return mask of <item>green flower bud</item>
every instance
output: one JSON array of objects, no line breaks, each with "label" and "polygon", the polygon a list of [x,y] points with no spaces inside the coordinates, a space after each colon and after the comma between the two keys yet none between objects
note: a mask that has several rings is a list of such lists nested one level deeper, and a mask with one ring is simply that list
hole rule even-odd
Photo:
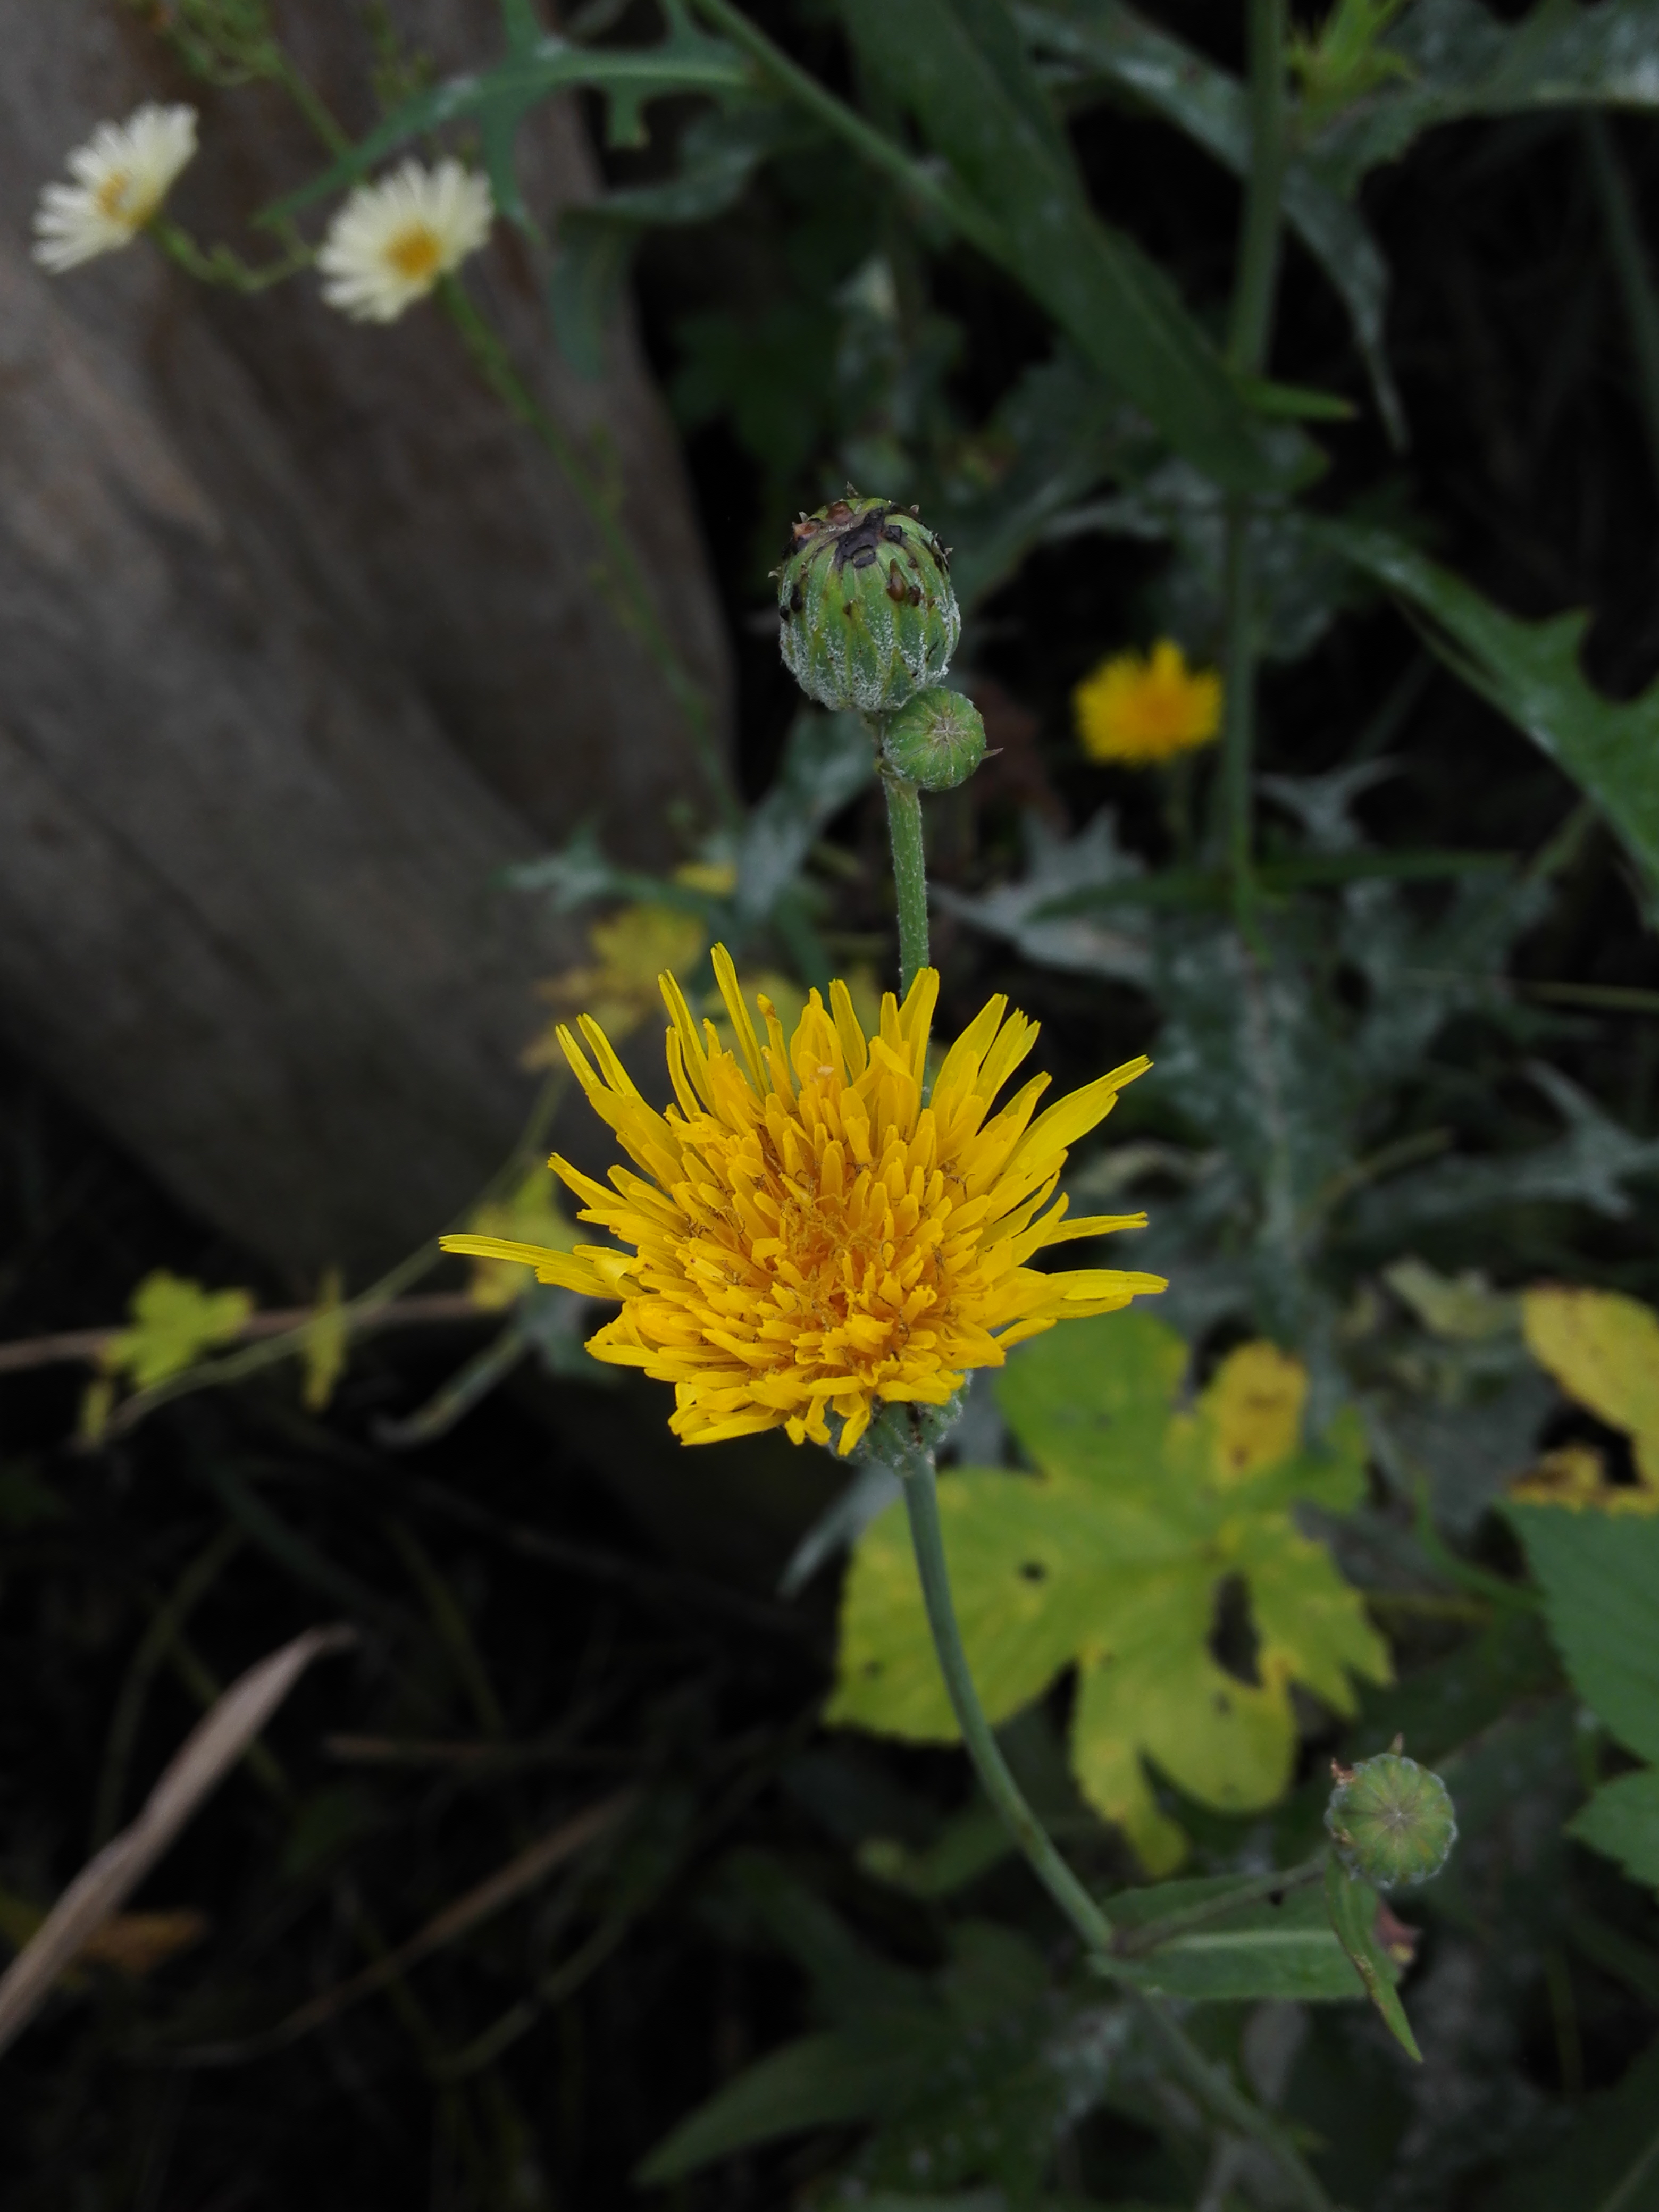
[{"label": "green flower bud", "polygon": [[949,580],[945,548],[913,514],[880,499],[841,499],[793,525],[792,550],[778,574],[781,650],[785,662],[808,696],[830,709],[888,714],[944,674],[959,638],[960,616]]},{"label": "green flower bud", "polygon": [[978,711],[965,696],[941,686],[933,686],[915,693],[887,725],[884,742],[884,757],[896,773],[924,789],[939,791],[953,788],[965,781],[979,765],[986,752],[984,725]]},{"label": "green flower bud", "polygon": [[1352,1876],[1363,1878],[1379,1890],[1425,1881],[1441,1872],[1458,1834],[1452,1800],[1441,1778],[1395,1748],[1347,1769],[1332,1764],[1336,1783],[1324,1818],[1339,1859]]}]

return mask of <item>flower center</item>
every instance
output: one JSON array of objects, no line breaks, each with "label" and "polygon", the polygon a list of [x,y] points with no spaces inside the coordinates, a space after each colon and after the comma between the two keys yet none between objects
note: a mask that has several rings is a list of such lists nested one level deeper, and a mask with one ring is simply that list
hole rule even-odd
[{"label": "flower center", "polygon": [[118,171],[111,173],[98,187],[94,195],[94,203],[100,213],[108,219],[120,219],[136,225],[145,220],[151,210],[151,204],[135,190],[135,181],[129,172]]},{"label": "flower center", "polygon": [[433,230],[424,223],[416,222],[392,237],[386,246],[386,258],[397,274],[410,283],[422,283],[433,277],[440,268],[442,256],[441,243]]}]

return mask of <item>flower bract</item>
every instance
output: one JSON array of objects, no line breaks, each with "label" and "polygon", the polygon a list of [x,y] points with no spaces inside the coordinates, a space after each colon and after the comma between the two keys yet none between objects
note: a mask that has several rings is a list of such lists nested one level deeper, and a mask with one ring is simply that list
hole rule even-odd
[{"label": "flower bract", "polygon": [[377,183],[356,189],[336,215],[317,258],[326,302],[355,319],[389,323],[430,292],[438,282],[486,243],[494,216],[488,181],[450,158],[429,168],[411,158]]},{"label": "flower bract", "polygon": [[44,187],[35,215],[33,258],[46,268],[58,273],[125,246],[157,215],[171,186],[197,151],[197,111],[191,106],[146,103],[123,123],[101,122],[88,140],[67,157],[73,183],[53,182]]},{"label": "flower bract", "polygon": [[586,1096],[631,1160],[600,1184],[555,1155],[550,1164],[614,1242],[561,1252],[468,1234],[444,1238],[447,1249],[534,1265],[539,1279],[622,1304],[621,1314],[588,1341],[592,1354],[677,1386],[671,1426],[684,1441],[701,1443],[774,1428],[850,1452],[881,1403],[945,1404],[970,1368],[1001,1365],[1008,1347],[1063,1319],[1109,1312],[1165,1285],[1158,1276],[1097,1268],[1046,1273],[1029,1264],[1045,1248],[1143,1224],[1144,1216],[1071,1218],[1055,1187],[1069,1146],[1100,1123],[1147,1060],[1133,1060],[1036,1114],[1048,1078],[1036,1075],[998,1110],[995,1098],[1032,1049],[1037,1025],[994,997],[949,1050],[927,1091],[927,1055],[939,979],[924,969],[901,1005],[889,994],[868,1036],[845,983],[833,982],[828,1008],[815,990],[788,1040],[770,999],[758,997],[763,1042],[723,946],[714,965],[737,1048],[725,1049],[713,1022],[698,1029],[678,984],[664,975],[668,1068],[677,1103],[659,1113],[638,1091],[598,1024],[586,1017],[560,1041]]},{"label": "flower bract", "polygon": [[1180,647],[1167,638],[1158,641],[1148,658],[1132,652],[1109,658],[1074,690],[1073,701],[1078,732],[1084,750],[1095,761],[1134,766],[1156,763],[1212,741],[1221,729],[1222,684],[1214,672],[1190,670]]}]

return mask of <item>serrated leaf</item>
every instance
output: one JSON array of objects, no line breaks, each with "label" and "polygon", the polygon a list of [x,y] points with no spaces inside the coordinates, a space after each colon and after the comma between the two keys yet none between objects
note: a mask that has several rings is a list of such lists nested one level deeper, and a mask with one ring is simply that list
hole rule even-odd
[{"label": "serrated leaf", "polygon": [[1659,1888],[1659,1768],[1650,1767],[1620,1777],[1600,1788],[1566,1827],[1569,1835],[1618,1861],[1632,1879]]},{"label": "serrated leaf", "polygon": [[125,1376],[139,1389],[149,1389],[195,1364],[205,1352],[239,1336],[254,1308],[251,1293],[239,1289],[211,1293],[198,1283],[159,1270],[146,1278],[135,1292],[128,1308],[133,1326],[112,1337],[104,1350],[100,1363],[106,1371]]},{"label": "serrated leaf", "polygon": [[1659,1316],[1638,1301],[1615,1293],[1582,1287],[1546,1285],[1527,1291],[1522,1300],[1523,1329],[1528,1349],[1570,1395],[1612,1426],[1632,1436],[1638,1470],[1645,1483],[1659,1486]]},{"label": "serrated leaf", "polygon": [[[1298,1533],[1289,1510],[1300,1498],[1341,1510],[1361,1494],[1364,1454],[1356,1424],[1340,1422],[1322,1453],[1282,1443],[1305,1378],[1271,1347],[1243,1346],[1224,1364],[1194,1412],[1175,1407],[1188,1356],[1182,1340],[1151,1317],[1126,1314],[1080,1323],[1029,1345],[1012,1359],[998,1393],[1006,1421],[1040,1472],[1034,1476],[970,1468],[940,1484],[940,1514],[959,1619],[977,1686],[994,1722],[1038,1697],[1069,1666],[1078,1669],[1070,1756],[1085,1796],[1124,1830],[1149,1868],[1167,1872],[1186,1847],[1181,1830],[1159,1809],[1142,1761],[1148,1758],[1193,1798],[1227,1811],[1270,1804],[1289,1781],[1297,1735],[1289,1685],[1301,1681],[1342,1712],[1352,1711],[1352,1673],[1387,1680],[1387,1650],[1323,1548]],[[902,1515],[890,1512],[864,1534],[845,1589],[837,1682],[826,1718],[917,1741],[952,1741],[957,1734],[922,1610]],[[1219,1591],[1231,1577],[1243,1582],[1260,1638],[1256,1681],[1224,1671],[1209,1653]]]},{"label": "serrated leaf", "polygon": [[1582,672],[1580,650],[1589,617],[1581,611],[1531,623],[1507,614],[1469,585],[1387,532],[1351,525],[1316,525],[1317,533],[1334,551],[1395,592],[1425,620],[1427,641],[1457,674],[1525,733],[1593,799],[1652,883],[1659,883],[1659,681],[1631,702],[1613,702],[1593,690]]},{"label": "serrated leaf", "polygon": [[1324,1896],[1332,1930],[1358,1975],[1366,1993],[1395,2039],[1413,2059],[1421,2063],[1421,2054],[1395,1986],[1399,1967],[1378,1936],[1379,1899],[1374,1888],[1364,1881],[1349,1876],[1334,1857],[1327,1864]]},{"label": "serrated leaf", "polygon": [[1525,1546],[1528,1564],[1543,1592],[1548,1627],[1575,1687],[1607,1729],[1628,1749],[1648,1760],[1659,1760],[1659,1521],[1510,1504],[1504,1511]]},{"label": "serrated leaf", "polygon": [[1045,307],[1094,368],[1207,475],[1235,489],[1262,489],[1305,469],[1310,449],[1297,434],[1271,437],[1255,419],[1218,356],[1158,267],[1130,240],[1093,216],[1066,142],[1002,0],[908,0],[902,11],[880,0],[842,0],[842,15],[862,62],[898,101],[916,114],[927,141],[945,158],[981,217],[975,238]]}]

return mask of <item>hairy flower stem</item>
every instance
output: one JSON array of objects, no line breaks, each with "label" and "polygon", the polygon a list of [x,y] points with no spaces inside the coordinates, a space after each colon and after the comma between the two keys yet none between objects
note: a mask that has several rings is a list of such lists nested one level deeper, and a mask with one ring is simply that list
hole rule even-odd
[{"label": "hairy flower stem", "polygon": [[657,612],[650,591],[607,487],[598,481],[561,425],[538,403],[520,374],[503,340],[456,278],[450,276],[439,285],[437,297],[485,383],[548,451],[575,493],[605,550],[600,580],[610,585],[613,613],[640,640],[660,673],[690,733],[703,778],[724,820],[734,824],[740,811],[716,746],[709,702],[701,687],[686,670]]},{"label": "hairy flower stem", "polygon": [[[914,1549],[929,1625],[953,1711],[985,1793],[1048,1891],[1093,1954],[1109,1954],[1114,1934],[1110,1922],[1066,1864],[1019,1790],[981,1706],[957,1626],[942,1540],[933,1455],[916,1443],[906,1443],[896,1470],[902,1478]],[[890,1444],[902,1416],[888,1416],[884,1423],[884,1441]]]},{"label": "hairy flower stem", "polygon": [[[1086,1947],[1095,1969],[1108,1978],[1117,1978],[1113,1925],[1062,1857],[1010,1772],[979,1699],[957,1622],[938,1510],[933,1454],[915,1438],[902,1410],[885,1413],[871,1433],[872,1455],[881,1458],[902,1480],[924,1606],[951,1703],[981,1788],[1040,1881]],[[1329,2201],[1316,2178],[1270,2118],[1238,2089],[1223,2068],[1208,2061],[1186,2034],[1164,1998],[1134,1989],[1130,1998],[1170,2068],[1222,2126],[1260,2143],[1276,2160],[1296,2203],[1306,2212],[1333,2212]]]},{"label": "hairy flower stem", "polygon": [[914,784],[884,767],[882,778],[887,806],[897,908],[902,993],[907,993],[919,971],[929,963],[929,931],[922,818],[919,788]]},{"label": "hairy flower stem", "polygon": [[[1268,354],[1281,240],[1281,203],[1286,155],[1285,81],[1285,0],[1249,0],[1249,43],[1251,149],[1227,347],[1228,365],[1241,377],[1262,374]],[[1249,552],[1249,502],[1237,495],[1227,502],[1225,520],[1224,708],[1222,797],[1226,863],[1232,884],[1235,919],[1242,934],[1252,935],[1255,901],[1251,788],[1255,721],[1255,645]]]}]

